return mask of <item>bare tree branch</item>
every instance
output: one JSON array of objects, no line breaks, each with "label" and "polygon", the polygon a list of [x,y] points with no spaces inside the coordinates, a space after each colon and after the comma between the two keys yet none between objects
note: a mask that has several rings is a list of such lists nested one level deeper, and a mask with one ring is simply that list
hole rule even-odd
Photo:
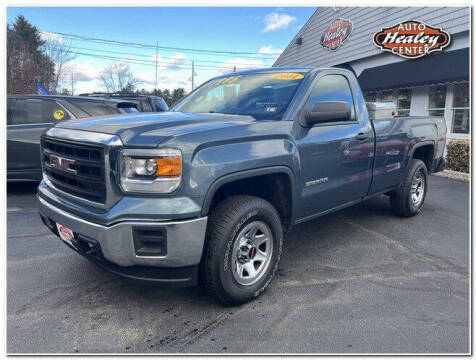
[{"label": "bare tree branch", "polygon": [[104,68],[100,74],[100,78],[102,81],[104,86],[108,92],[120,92],[126,89],[134,88],[137,85],[138,81],[134,76],[130,69],[129,65],[122,63],[114,63]]},{"label": "bare tree branch", "polygon": [[71,67],[67,64],[75,59],[77,55],[71,48],[71,40],[66,40],[64,39],[46,35],[46,40],[43,46],[43,50],[46,55],[55,63],[55,70],[54,79],[50,89],[52,93],[56,94],[63,83],[68,74],[71,72]]}]

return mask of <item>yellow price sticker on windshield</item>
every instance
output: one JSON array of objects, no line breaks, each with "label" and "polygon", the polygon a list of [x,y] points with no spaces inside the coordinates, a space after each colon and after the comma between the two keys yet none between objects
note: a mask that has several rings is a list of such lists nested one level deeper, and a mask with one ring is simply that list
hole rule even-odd
[{"label": "yellow price sticker on windshield", "polygon": [[242,77],[239,75],[235,76],[232,76],[221,78],[211,82],[208,86],[216,86],[221,85],[234,84],[238,82],[238,80]]},{"label": "yellow price sticker on windshield", "polygon": [[291,80],[302,79],[304,76],[302,74],[296,73],[277,73],[270,76],[274,79],[283,80]]},{"label": "yellow price sticker on windshield", "polygon": [[54,118],[59,121],[60,119],[61,121],[64,117],[64,111],[60,109],[56,110],[53,114]]}]

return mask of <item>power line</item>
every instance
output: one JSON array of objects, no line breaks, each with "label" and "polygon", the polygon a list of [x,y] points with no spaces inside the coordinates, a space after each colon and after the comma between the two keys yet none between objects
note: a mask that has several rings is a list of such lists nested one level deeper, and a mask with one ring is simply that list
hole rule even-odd
[{"label": "power line", "polygon": [[[175,67],[185,69],[191,69],[191,65],[180,63],[174,63],[169,61],[149,60],[113,56],[82,52],[79,51],[67,50],[56,47],[51,47],[52,50],[60,50],[68,53],[86,56],[109,60],[117,60],[123,62],[139,65],[155,66],[156,64],[167,65],[170,67]],[[209,65],[206,64],[202,65],[195,65],[196,68],[207,69],[233,69],[232,65],[227,66],[223,65],[221,66]],[[195,60],[181,59],[174,59],[180,61],[188,61],[192,62]],[[119,53],[124,54],[129,55],[129,53]],[[72,48],[78,48],[76,47],[69,47]],[[224,62],[218,62],[222,64]],[[97,50],[91,49],[93,51]]]},{"label": "power line", "polygon": [[[76,54],[80,55],[87,56],[109,60],[117,60],[126,63],[149,66],[156,66],[156,61],[152,60],[145,60],[139,59],[118,57],[105,55],[93,54],[89,53],[79,52],[68,50],[62,50],[68,53]],[[212,70],[213,69],[228,69],[232,70],[234,68],[231,66],[223,66],[201,65],[194,65],[195,68],[206,69]],[[162,64],[167,65],[173,68],[177,68],[190,70],[193,67],[182,64],[173,64],[175,63],[157,61],[158,64]]]},{"label": "power line", "polygon": [[[82,47],[72,46],[68,46],[68,49],[73,49],[90,51],[108,53],[122,55],[136,56],[148,58],[150,59],[153,55],[141,54],[135,54],[127,52],[116,51],[99,49],[95,49]],[[184,59],[184,61],[193,61],[203,63],[201,64],[212,63],[219,64],[223,64],[224,61],[205,60],[189,59]],[[64,50],[57,47],[52,47],[52,49],[60,50]],[[256,60],[261,60],[261,58],[252,58]],[[148,61],[146,60],[136,59],[139,61]],[[155,63],[154,59],[149,61]]]},{"label": "power line", "polygon": [[[108,39],[96,38],[79,35],[48,31],[50,33],[55,34],[72,39],[97,42],[104,43],[114,44],[122,46],[145,48],[155,49],[155,45],[139,43],[131,42],[127,42]],[[230,55],[238,55],[236,56],[249,55],[259,56],[262,58],[274,59],[274,57],[262,56],[264,55],[258,52],[234,51],[218,50],[214,50],[191,48],[187,48],[164,46],[158,46],[159,49],[176,51],[201,53]],[[268,55],[273,55],[277,56],[280,54],[278,53],[265,54]]]}]

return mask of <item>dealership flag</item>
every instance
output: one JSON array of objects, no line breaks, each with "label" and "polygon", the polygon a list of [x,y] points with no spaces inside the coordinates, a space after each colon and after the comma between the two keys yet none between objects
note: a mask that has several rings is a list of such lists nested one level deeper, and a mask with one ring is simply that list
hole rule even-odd
[{"label": "dealership flag", "polygon": [[41,94],[46,95],[50,95],[48,91],[41,83],[42,82],[38,82],[38,93]]}]

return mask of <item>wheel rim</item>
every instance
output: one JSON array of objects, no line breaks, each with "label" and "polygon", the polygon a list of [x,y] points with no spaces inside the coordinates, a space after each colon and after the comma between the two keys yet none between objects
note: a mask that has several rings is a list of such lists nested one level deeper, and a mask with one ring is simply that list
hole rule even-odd
[{"label": "wheel rim", "polygon": [[233,261],[232,272],[235,279],[241,285],[249,286],[254,284],[261,279],[268,269],[271,260],[273,249],[273,235],[268,225],[261,221],[253,221],[244,227],[240,232],[236,238],[233,250]]},{"label": "wheel rim", "polygon": [[417,208],[422,203],[424,195],[425,187],[425,180],[424,176],[420,170],[414,177],[411,188],[411,198],[413,203]]}]

